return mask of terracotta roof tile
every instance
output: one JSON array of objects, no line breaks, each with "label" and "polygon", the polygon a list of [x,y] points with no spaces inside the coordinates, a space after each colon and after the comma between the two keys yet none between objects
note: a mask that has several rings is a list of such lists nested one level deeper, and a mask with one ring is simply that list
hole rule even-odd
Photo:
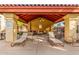
[{"label": "terracotta roof tile", "polygon": [[76,7],[79,6],[79,4],[0,4],[0,6],[72,6]]}]

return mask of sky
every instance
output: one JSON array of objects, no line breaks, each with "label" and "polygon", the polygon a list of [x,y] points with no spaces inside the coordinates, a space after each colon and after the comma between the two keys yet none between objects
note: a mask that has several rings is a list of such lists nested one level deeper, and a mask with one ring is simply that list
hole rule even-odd
[{"label": "sky", "polygon": [[0,4],[79,4],[79,0],[0,0]]}]

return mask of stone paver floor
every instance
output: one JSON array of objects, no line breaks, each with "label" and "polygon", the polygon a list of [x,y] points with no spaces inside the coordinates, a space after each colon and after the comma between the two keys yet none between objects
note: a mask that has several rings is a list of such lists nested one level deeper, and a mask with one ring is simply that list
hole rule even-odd
[{"label": "stone paver floor", "polygon": [[18,46],[17,45],[13,47],[12,47],[4,40],[0,40],[0,52],[1,56],[2,54],[7,55],[18,55],[16,54],[23,55],[57,55],[55,54],[59,55],[70,54],[79,54],[79,47],[72,47],[71,45],[67,44],[66,43],[64,47],[59,47],[51,46],[47,41],[47,37],[39,35],[37,35],[33,36],[34,41],[33,39],[33,41],[29,39],[28,42],[27,40],[25,46],[20,46],[22,45]]}]

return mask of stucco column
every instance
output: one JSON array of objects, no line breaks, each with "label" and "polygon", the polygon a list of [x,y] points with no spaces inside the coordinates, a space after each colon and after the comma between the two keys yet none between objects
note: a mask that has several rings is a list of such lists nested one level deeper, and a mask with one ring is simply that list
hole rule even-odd
[{"label": "stucco column", "polygon": [[6,41],[11,42],[15,41],[17,38],[17,27],[15,14],[9,13],[4,13],[3,15],[5,16],[6,22]]},{"label": "stucco column", "polygon": [[76,41],[77,35],[77,23],[79,14],[69,14],[64,17],[65,25],[65,41],[69,43],[74,42]]}]

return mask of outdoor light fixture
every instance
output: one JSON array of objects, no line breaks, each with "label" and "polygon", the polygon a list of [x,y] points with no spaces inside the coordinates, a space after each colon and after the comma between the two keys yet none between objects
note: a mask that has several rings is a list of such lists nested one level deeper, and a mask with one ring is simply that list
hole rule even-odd
[{"label": "outdoor light fixture", "polygon": [[42,23],[41,25],[42,20],[43,19],[39,18],[40,22],[39,27],[40,30],[42,27]]},{"label": "outdoor light fixture", "polygon": [[42,27],[41,23],[39,26],[39,29],[43,28]]},{"label": "outdoor light fixture", "polygon": [[44,22],[46,20],[39,18],[40,20],[40,22]]}]

